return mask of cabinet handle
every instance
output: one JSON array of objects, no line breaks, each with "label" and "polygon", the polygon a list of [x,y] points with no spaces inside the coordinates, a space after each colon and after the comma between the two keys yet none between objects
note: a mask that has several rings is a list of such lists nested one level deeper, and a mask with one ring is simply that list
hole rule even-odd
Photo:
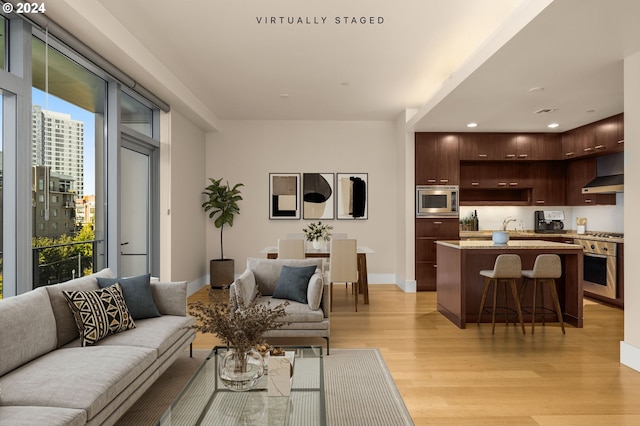
[{"label": "cabinet handle", "polygon": [[444,184],[448,183],[448,179],[440,179],[440,183],[444,183]]},{"label": "cabinet handle", "polygon": [[499,181],[498,186],[505,186],[508,184],[505,182],[500,182]]},{"label": "cabinet handle", "polygon": [[433,267],[436,268],[438,267],[437,264],[434,264]]},{"label": "cabinet handle", "polygon": [[585,199],[585,203],[592,203],[592,200],[590,199]]},{"label": "cabinet handle", "polygon": [[528,154],[521,154],[517,157],[522,158],[527,158],[528,156]]},{"label": "cabinet handle", "polygon": [[606,147],[603,145],[599,145],[595,146],[596,151],[597,150],[599,149],[603,149]]},{"label": "cabinet handle", "polygon": [[514,154],[508,154],[504,157],[509,158],[514,158],[517,156]]},{"label": "cabinet handle", "polygon": [[430,183],[436,183],[436,179],[427,179],[427,182]]},{"label": "cabinet handle", "polygon": [[545,202],[545,200],[538,200],[537,199],[536,204],[544,204]]},{"label": "cabinet handle", "polygon": [[509,186],[517,186],[520,184],[517,182],[511,182],[510,181]]},{"label": "cabinet handle", "polygon": [[483,158],[485,158],[489,155],[485,154],[478,154],[478,157]]},{"label": "cabinet handle", "polygon": [[584,148],[584,152],[589,152],[593,150],[593,148],[589,147],[588,148]]},{"label": "cabinet handle", "polygon": [[443,223],[440,221],[434,221],[433,224],[436,225],[440,225]]},{"label": "cabinet handle", "polygon": [[479,182],[471,182],[471,186],[479,186]]},{"label": "cabinet handle", "polygon": [[624,139],[620,140],[616,143],[620,144],[623,144],[624,143]]},{"label": "cabinet handle", "polygon": [[564,155],[566,156],[572,156],[576,154],[573,152],[569,152]]}]

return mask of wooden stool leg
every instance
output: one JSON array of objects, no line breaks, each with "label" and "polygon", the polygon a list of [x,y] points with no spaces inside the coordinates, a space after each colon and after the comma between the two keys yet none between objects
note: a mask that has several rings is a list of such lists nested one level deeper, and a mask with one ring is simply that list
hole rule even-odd
[{"label": "wooden stool leg", "polygon": [[561,328],[564,335],[565,331],[562,314],[559,302],[559,300],[555,283],[555,279],[551,279],[550,282],[550,288],[552,297],[555,307],[559,322],[560,322]]},{"label": "wooden stool leg", "polygon": [[488,291],[490,280],[489,278],[485,278],[484,286],[478,315],[477,323],[479,326],[480,322],[480,319],[483,312],[486,298]]},{"label": "wooden stool leg", "polygon": [[492,320],[492,335],[495,334],[495,317],[497,302],[498,279],[494,280],[494,285],[493,290],[494,288],[493,299]]},{"label": "wooden stool leg", "polygon": [[514,300],[515,306],[516,304],[516,309],[518,316],[519,321],[524,335],[525,333],[526,335],[521,308],[519,301],[519,298],[515,279],[511,279],[509,280]]},{"label": "wooden stool leg", "polygon": [[[509,324],[509,317],[508,302],[507,285],[509,282],[509,280],[502,280],[502,281],[504,288],[504,301],[505,321],[505,325],[508,326]],[[497,285],[500,280],[496,280],[496,292],[497,290]]]},{"label": "wooden stool leg", "polygon": [[[537,284],[538,284],[538,280],[539,279],[535,278],[531,281],[533,281],[533,288],[532,309],[532,334],[534,334],[535,330],[535,326],[536,304],[538,287]],[[542,306],[544,307],[544,302]]]}]

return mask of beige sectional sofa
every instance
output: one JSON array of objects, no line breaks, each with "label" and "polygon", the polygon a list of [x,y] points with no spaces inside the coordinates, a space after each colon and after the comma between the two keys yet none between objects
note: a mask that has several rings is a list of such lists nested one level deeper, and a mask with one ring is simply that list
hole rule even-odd
[{"label": "beige sectional sofa", "polygon": [[186,313],[187,282],[150,282],[150,291],[160,316],[135,320],[135,328],[109,335],[91,346],[82,347],[74,317],[62,291],[86,291],[99,289],[98,278],[114,277],[108,268],[95,274],[52,286],[41,287],[27,293],[0,301],[0,425],[109,425],[115,423],[174,361],[194,339],[195,331],[187,327],[194,324],[193,319]]},{"label": "beige sectional sofa", "polygon": [[[327,340],[327,354],[329,354],[330,320],[329,311],[329,296],[328,287],[323,279],[321,258],[297,259],[278,259],[248,258],[246,269],[230,286],[230,302],[233,306],[237,306],[241,297],[245,305],[254,300],[260,304],[269,304],[273,307],[288,301],[289,305],[285,307],[286,316],[278,320],[287,323],[281,328],[267,332],[266,337],[321,337]],[[302,288],[304,294],[301,301],[284,298],[273,297],[281,280],[281,274],[283,266],[298,268],[310,266],[314,272]]]}]

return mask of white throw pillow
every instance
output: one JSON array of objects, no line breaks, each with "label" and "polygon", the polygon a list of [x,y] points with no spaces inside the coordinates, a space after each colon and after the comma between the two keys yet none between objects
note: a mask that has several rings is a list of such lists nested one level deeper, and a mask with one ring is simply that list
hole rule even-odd
[{"label": "white throw pillow", "polygon": [[307,290],[307,299],[309,308],[314,311],[319,309],[321,303],[324,285],[322,275],[318,269],[316,272],[311,278]]},{"label": "white throw pillow", "polygon": [[251,270],[247,269],[235,280],[236,299],[236,303],[240,306],[242,305],[247,306],[256,298],[257,292],[257,288],[254,274]]}]

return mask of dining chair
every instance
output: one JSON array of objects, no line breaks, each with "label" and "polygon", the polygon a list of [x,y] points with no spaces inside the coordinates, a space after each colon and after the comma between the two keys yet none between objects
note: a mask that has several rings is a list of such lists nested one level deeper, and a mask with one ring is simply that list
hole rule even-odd
[{"label": "dining chair", "polygon": [[[338,239],[342,240],[347,239],[347,233],[332,233],[328,242],[328,248],[330,251],[332,241]],[[323,267],[323,271],[328,272],[330,269],[330,258],[326,258],[324,262]]]},{"label": "dining chair", "polygon": [[304,239],[278,239],[278,258],[283,259],[305,259]]},{"label": "dining chair", "polygon": [[356,313],[358,306],[358,295],[359,291],[358,286],[357,248],[357,239],[337,239],[332,242],[330,249],[330,268],[329,272],[330,294],[330,311],[332,311],[333,305],[333,282],[344,282],[348,288],[348,283],[352,283],[352,292],[354,295],[354,304]]}]

